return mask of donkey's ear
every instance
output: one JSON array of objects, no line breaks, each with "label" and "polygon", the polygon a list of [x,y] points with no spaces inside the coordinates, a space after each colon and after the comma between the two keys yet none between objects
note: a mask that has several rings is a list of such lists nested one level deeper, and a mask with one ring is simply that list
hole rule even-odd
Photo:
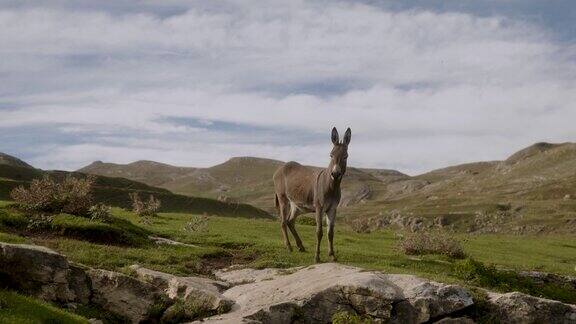
[{"label": "donkey's ear", "polygon": [[336,127],[333,127],[331,135],[331,139],[333,144],[335,145],[339,144],[339,135],[337,130]]},{"label": "donkey's ear", "polygon": [[348,128],[347,129],[344,136],[343,143],[343,144],[348,145],[350,143],[351,139],[351,130],[352,129]]}]

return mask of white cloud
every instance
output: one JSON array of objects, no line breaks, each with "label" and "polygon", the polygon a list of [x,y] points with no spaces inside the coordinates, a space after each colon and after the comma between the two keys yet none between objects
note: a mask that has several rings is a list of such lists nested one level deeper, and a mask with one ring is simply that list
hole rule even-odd
[{"label": "white cloud", "polygon": [[[351,164],[374,167],[397,167],[411,174],[457,162],[502,158],[523,145],[542,140],[571,140],[575,134],[568,121],[574,119],[576,69],[570,59],[576,52],[571,44],[556,43],[541,27],[501,17],[480,18],[467,14],[415,11],[391,12],[366,5],[325,2],[230,1],[208,11],[199,7],[165,18],[144,14],[113,14],[107,11],[33,8],[0,10],[0,80],[6,87],[0,91],[0,102],[10,109],[1,113],[0,129],[52,125],[67,136],[93,134],[73,143],[55,139],[50,147],[56,147],[50,155],[33,155],[32,160],[40,167],[77,168],[95,159],[123,162],[139,159],[154,159],[181,165],[208,165],[236,155],[256,155],[323,165],[328,147],[328,132],[332,125],[352,127]],[[289,138],[255,138],[262,133],[249,131],[252,126],[285,135]],[[173,119],[198,120],[196,125],[168,123]],[[214,128],[219,123],[245,125],[240,129]],[[317,140],[302,143],[301,133]],[[156,138],[156,145],[141,138]]]}]

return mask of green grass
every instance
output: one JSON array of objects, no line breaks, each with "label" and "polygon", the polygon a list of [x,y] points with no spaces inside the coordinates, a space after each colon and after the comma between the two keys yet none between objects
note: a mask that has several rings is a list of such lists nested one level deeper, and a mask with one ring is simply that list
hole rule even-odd
[{"label": "green grass", "polygon": [[[262,210],[247,204],[226,203],[213,199],[197,197],[191,197],[172,193],[168,190],[147,185],[143,183],[122,178],[113,177],[97,176],[94,186],[93,195],[95,201],[122,208],[131,208],[130,193],[136,192],[146,199],[151,194],[162,201],[161,211],[170,212],[199,213],[206,213],[210,215],[242,217],[252,217],[271,218],[269,214]],[[19,186],[28,186],[31,181],[46,175],[60,180],[69,175],[81,178],[87,175],[76,172],[54,171],[45,171],[1,164],[0,169],[0,200],[10,200],[10,191]]]},{"label": "green grass", "polygon": [[[190,214],[162,213],[148,224],[138,223],[138,216],[124,210],[115,208],[113,213],[116,220],[106,228],[103,224],[67,215],[57,215],[55,229],[64,224],[69,227],[117,231],[120,226],[140,235],[139,239],[149,234],[160,236],[195,245],[197,247],[156,245],[151,243],[126,245],[99,244],[65,232],[58,236],[31,236],[25,239],[9,234],[0,234],[0,239],[12,242],[24,240],[48,246],[66,255],[73,261],[94,267],[127,272],[127,267],[135,263],[153,269],[180,275],[207,274],[212,268],[242,263],[252,267],[289,267],[313,264],[313,252],[315,241],[315,226],[296,225],[308,252],[288,252],[282,245],[279,222],[269,220],[222,217],[209,217],[207,231],[194,233],[184,230],[186,223],[199,216]],[[363,234],[356,233],[342,223],[336,225],[335,248],[339,262],[360,267],[392,273],[414,274],[441,282],[467,284],[475,284],[502,291],[519,290],[538,293],[531,285],[507,276],[506,269],[519,270],[534,270],[576,276],[576,248],[572,237],[557,235],[533,236],[484,235],[460,235],[466,253],[470,258],[488,266],[492,264],[499,272],[484,272],[483,276],[499,277],[492,282],[479,280],[473,283],[458,272],[458,261],[439,255],[407,256],[399,252],[396,247],[398,240],[394,232],[386,230]],[[541,295],[568,301],[576,301],[576,291],[554,290],[547,291],[543,289]],[[0,206],[0,219],[14,217],[10,209]],[[327,261],[327,240],[325,234],[322,244],[322,260]]]},{"label": "green grass", "polygon": [[21,295],[10,291],[0,290],[0,323],[23,324],[27,324],[36,323],[40,324],[49,323],[61,323],[65,324],[82,323],[88,323],[88,320],[77,315],[64,311],[37,299]]}]

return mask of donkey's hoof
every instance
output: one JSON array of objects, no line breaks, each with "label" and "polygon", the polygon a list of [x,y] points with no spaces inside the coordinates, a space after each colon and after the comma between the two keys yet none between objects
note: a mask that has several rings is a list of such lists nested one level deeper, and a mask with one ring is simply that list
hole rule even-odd
[{"label": "donkey's hoof", "polygon": [[333,262],[337,262],[337,259],[335,255],[332,255],[331,258],[332,263]]}]

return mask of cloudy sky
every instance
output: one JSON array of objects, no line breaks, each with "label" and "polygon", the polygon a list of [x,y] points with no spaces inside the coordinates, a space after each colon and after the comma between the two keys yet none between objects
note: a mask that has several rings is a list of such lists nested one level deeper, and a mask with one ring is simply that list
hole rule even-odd
[{"label": "cloudy sky", "polygon": [[41,168],[73,170],[96,160],[123,163],[144,159],[188,166],[211,166],[234,156],[257,156],[322,165],[328,163],[330,127],[352,128],[349,165],[390,168],[413,174],[461,162],[502,159],[518,149],[538,141],[576,141],[576,3],[571,0],[541,0],[355,1],[193,1],[175,0],[153,1],[60,1],[0,0],[0,151],[15,155]]}]

